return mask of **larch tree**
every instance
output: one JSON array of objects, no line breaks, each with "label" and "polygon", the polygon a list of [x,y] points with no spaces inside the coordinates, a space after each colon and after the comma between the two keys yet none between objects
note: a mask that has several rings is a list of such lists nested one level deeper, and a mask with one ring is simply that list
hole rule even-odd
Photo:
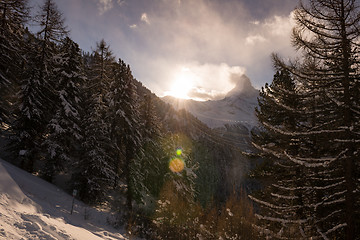
[{"label": "larch tree", "polygon": [[55,68],[55,56],[58,52],[58,44],[67,36],[68,32],[64,23],[64,19],[61,12],[58,10],[54,0],[45,0],[39,12],[35,17],[35,21],[39,24],[40,29],[37,34],[39,40],[34,48],[36,52],[35,60],[33,58],[33,62],[39,69],[39,79],[44,96],[47,98],[48,102],[43,102],[41,103],[44,107],[50,119],[55,111],[54,104],[57,104],[52,100],[57,98],[55,91],[58,84],[58,80],[53,72]]},{"label": "larch tree", "polygon": [[100,101],[106,102],[106,97],[110,87],[111,82],[113,79],[112,68],[115,63],[115,59],[109,45],[108,45],[103,38],[97,45],[96,49],[93,53],[93,60],[91,68],[91,72],[89,77],[92,78],[92,82],[96,83],[99,92],[99,96],[101,97]]},{"label": "larch tree", "polygon": [[[316,63],[310,65],[311,69],[290,68],[299,79],[311,86],[316,86],[316,90],[310,88],[309,92],[318,92],[314,110],[321,112],[314,115],[319,116],[317,120],[305,133],[311,134],[320,140],[318,144],[318,154],[314,157],[327,166],[321,179],[322,188],[319,194],[320,198],[316,209],[316,217],[318,225],[318,232],[323,235],[342,234],[347,239],[355,239],[356,233],[355,222],[359,217],[359,211],[354,210],[359,203],[359,183],[357,179],[359,175],[359,145],[360,113],[359,80],[360,82],[358,41],[359,39],[360,15],[358,3],[354,0],[313,1],[308,8],[302,4],[296,13],[295,18],[299,27],[294,29],[293,36],[294,45]],[[306,159],[298,163],[310,164]],[[279,60],[277,64],[283,64]],[[326,141],[331,144],[323,143]]]},{"label": "larch tree", "polygon": [[[293,229],[303,229],[307,228],[302,223],[306,217],[305,209],[302,203],[303,199],[303,194],[297,187],[305,181],[302,177],[304,170],[301,166],[287,160],[283,153],[284,149],[286,149],[293,154],[297,153],[299,146],[299,139],[282,133],[283,132],[297,131],[298,122],[301,122],[301,117],[298,112],[299,102],[295,81],[289,72],[285,70],[278,70],[274,76],[272,83],[262,88],[259,99],[259,106],[256,110],[256,114],[261,124],[260,132],[253,132],[253,145],[261,151],[261,156],[265,159],[262,168],[255,174],[256,178],[262,181],[267,188],[257,195],[255,194],[249,197],[261,206],[262,211],[256,214],[258,220],[257,224],[260,232],[283,237],[301,238],[301,232],[295,233]],[[262,200],[266,198],[266,202]]]},{"label": "larch tree", "polygon": [[[360,133],[359,62],[359,52],[358,48],[360,16],[358,3],[354,0],[310,0],[308,5],[301,4],[295,11],[296,26],[293,30],[292,39],[294,46],[304,54],[301,60],[286,63],[274,54],[275,67],[288,70],[295,79],[298,88],[297,97],[301,105],[296,109],[290,111],[301,114],[294,129],[284,129],[276,125],[266,124],[265,120],[259,120],[274,133],[297,140],[297,151],[291,151],[291,146],[283,145],[273,148],[271,153],[289,163],[294,164],[302,170],[299,176],[299,181],[297,187],[285,187],[278,183],[271,185],[289,191],[298,191],[303,200],[294,207],[307,210],[299,213],[294,209],[295,217],[300,225],[298,232],[302,238],[318,238],[329,239],[341,237],[348,240],[353,239],[359,239],[359,230],[355,228],[359,218],[359,163]],[[289,207],[278,203],[271,204],[278,196],[274,193],[270,196],[255,200],[258,204],[274,212]],[[274,222],[278,221],[284,227],[288,226],[287,215],[277,218],[268,214],[261,219]],[[291,179],[285,173],[282,180],[280,175],[278,181],[287,182]],[[282,231],[273,232],[274,237],[282,238]],[[278,102],[274,102],[278,106],[282,106]],[[269,225],[264,224],[266,230]]]},{"label": "larch tree", "polygon": [[[66,36],[67,32],[66,27],[64,24],[64,19],[61,13],[57,8],[56,4],[55,4],[54,0],[45,0],[44,3],[35,19],[39,25],[40,29],[37,34],[41,40],[40,46],[41,62],[46,63],[46,59],[51,59],[54,51],[53,46],[54,48],[54,43],[58,43]],[[43,68],[46,70],[47,66],[46,64],[43,64]]]}]

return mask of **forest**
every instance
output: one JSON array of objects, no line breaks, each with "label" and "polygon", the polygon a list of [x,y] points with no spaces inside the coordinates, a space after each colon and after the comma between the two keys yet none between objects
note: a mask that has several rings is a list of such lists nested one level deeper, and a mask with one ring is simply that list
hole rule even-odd
[{"label": "forest", "polygon": [[[286,60],[275,53],[271,56],[275,73],[260,91],[256,110],[259,126],[251,130],[251,151],[244,151],[222,133],[208,127],[185,110],[178,111],[164,102],[134,78],[130,66],[122,58],[117,59],[104,39],[98,39],[92,52],[84,52],[78,44],[71,39],[63,17],[54,0],[44,0],[36,16],[32,16],[26,0],[0,0],[0,140],[6,143],[1,149],[0,157],[47,181],[64,186],[69,193],[76,189],[78,199],[90,205],[108,209],[117,215],[109,224],[118,227],[125,227],[130,235],[150,239],[360,239],[360,79],[359,60],[360,14],[358,0],[310,0],[305,3],[300,2],[294,12],[295,26],[292,33],[292,43],[298,54],[296,59]],[[241,184],[232,183],[227,176],[233,160],[251,162],[250,169]],[[36,22],[38,32],[32,32],[28,27],[29,22]]]}]

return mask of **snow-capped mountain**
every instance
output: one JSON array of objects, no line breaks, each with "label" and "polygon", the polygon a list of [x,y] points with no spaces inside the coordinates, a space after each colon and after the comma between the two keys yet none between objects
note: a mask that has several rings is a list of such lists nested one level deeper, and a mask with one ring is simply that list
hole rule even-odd
[{"label": "snow-capped mountain", "polygon": [[184,109],[190,112],[200,120],[212,128],[222,127],[226,124],[241,124],[250,129],[258,124],[257,123],[254,109],[257,105],[257,99],[259,92],[252,85],[250,80],[246,75],[242,75],[238,80],[235,87],[229,92],[227,94],[223,100],[211,100],[202,102],[200,101],[179,99],[169,96],[161,98],[166,102],[172,105],[176,109]]}]

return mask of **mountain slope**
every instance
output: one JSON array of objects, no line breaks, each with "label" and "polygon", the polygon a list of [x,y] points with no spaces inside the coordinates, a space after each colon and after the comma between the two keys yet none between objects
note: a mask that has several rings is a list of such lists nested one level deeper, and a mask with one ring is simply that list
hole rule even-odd
[{"label": "mountain slope", "polygon": [[238,80],[235,87],[221,100],[211,100],[203,102],[191,100],[177,99],[173,97],[167,96],[161,99],[170,104],[176,109],[184,109],[190,112],[200,120],[212,128],[221,127],[227,124],[241,124],[251,129],[252,127],[257,125],[257,122],[254,109],[257,105],[258,90],[255,89],[251,84],[250,79],[243,74]]},{"label": "mountain slope", "polygon": [[34,239],[55,240],[64,239],[68,240],[77,239],[89,239],[94,240],[99,239],[106,239],[110,240],[121,239],[126,239],[122,234],[107,225],[107,220],[112,216],[108,213],[87,206],[79,201],[75,200],[74,210],[72,215],[70,215],[72,201],[72,197],[55,186],[20,169],[4,161],[0,160],[0,239]]}]

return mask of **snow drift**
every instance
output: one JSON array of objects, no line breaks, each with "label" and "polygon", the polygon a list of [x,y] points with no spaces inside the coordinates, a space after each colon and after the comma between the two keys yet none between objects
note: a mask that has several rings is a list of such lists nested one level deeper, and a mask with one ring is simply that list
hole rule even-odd
[{"label": "snow drift", "polygon": [[63,239],[67,240],[80,239],[96,240],[97,239],[106,239],[110,240],[119,239],[126,239],[121,233],[107,224],[107,219],[112,214],[93,208],[91,208],[79,201],[75,200],[74,211],[70,216],[72,201],[72,197],[55,186],[20,169],[0,159],[0,239],[27,239],[58,240]]}]

